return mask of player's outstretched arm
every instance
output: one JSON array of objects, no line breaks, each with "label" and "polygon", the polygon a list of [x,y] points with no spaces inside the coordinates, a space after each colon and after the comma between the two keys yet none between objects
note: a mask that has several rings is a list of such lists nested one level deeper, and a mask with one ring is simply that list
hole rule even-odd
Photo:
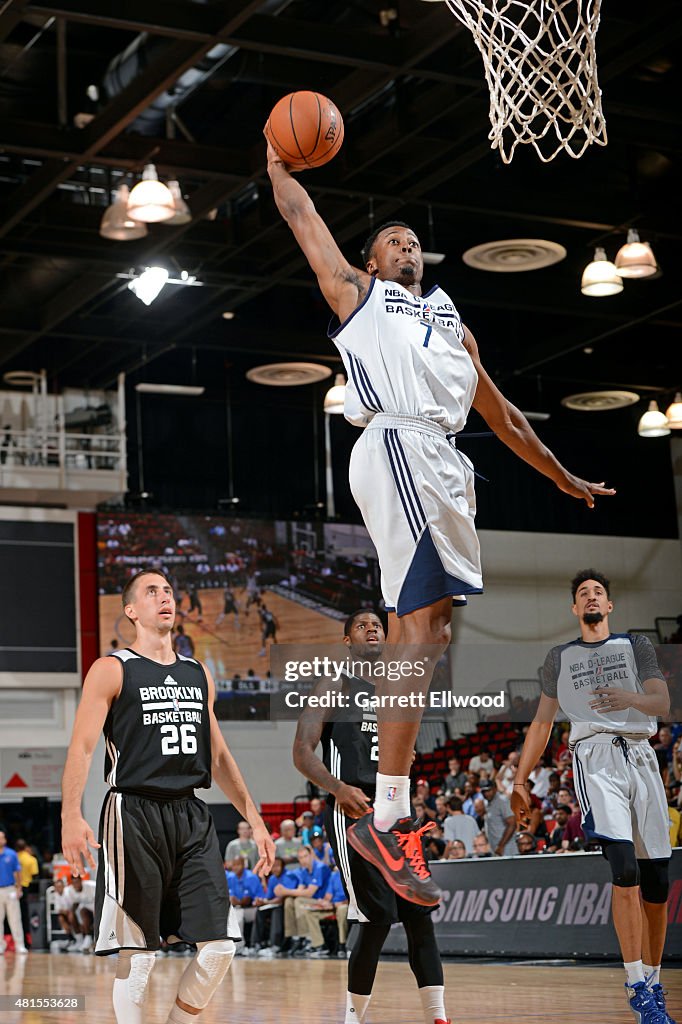
[{"label": "player's outstretched arm", "polygon": [[326,301],[341,320],[345,320],[366,295],[371,279],[369,274],[354,267],[343,256],[326,224],[317,212],[311,198],[298,181],[293,178],[286,166],[268,142],[268,173],[272,182],[275,202],[282,216],[289,226],[315,274]]},{"label": "player's outstretched arm", "polygon": [[[325,719],[324,709],[306,708],[300,716],[294,741],[293,756],[295,767],[310,781],[335,797],[336,803],[347,817],[359,818],[371,809],[369,801],[365,793],[357,787],[350,786],[333,776],[326,767],[316,751],[321,738]],[[321,684],[326,688],[327,684]]]},{"label": "player's outstretched arm", "polygon": [[530,723],[520,756],[511,798],[511,809],[515,816],[519,829],[527,829],[530,823],[531,809],[527,781],[530,774],[543,753],[549,741],[559,704],[557,700],[542,692],[534,720]]},{"label": "player's outstretched arm", "polygon": [[253,871],[260,876],[270,873],[274,861],[275,851],[274,844],[257,809],[237,764],[226,744],[213,710],[215,699],[215,684],[207,667],[203,665],[208,684],[208,702],[211,736],[212,775],[215,781],[244,819],[251,825],[254,839],[258,847],[259,859]]},{"label": "player's outstretched arm", "polygon": [[586,502],[589,508],[594,508],[594,495],[615,495],[615,489],[605,487],[604,482],[594,483],[583,480],[572,474],[562,466],[553,454],[539,439],[522,413],[506,399],[493,382],[482,365],[475,339],[466,326],[464,344],[474,363],[478,376],[478,383],[473,405],[500,439],[521,458],[540,472],[551,479],[561,491]]},{"label": "player's outstretched arm", "polygon": [[89,847],[100,848],[92,829],[82,816],[81,803],[93,755],[113,700],[118,696],[122,683],[122,665],[116,658],[106,657],[97,660],[87,674],[75,720],[62,779],[62,850],[73,877],[81,876],[83,869],[82,859],[91,868],[95,869],[95,862]]}]

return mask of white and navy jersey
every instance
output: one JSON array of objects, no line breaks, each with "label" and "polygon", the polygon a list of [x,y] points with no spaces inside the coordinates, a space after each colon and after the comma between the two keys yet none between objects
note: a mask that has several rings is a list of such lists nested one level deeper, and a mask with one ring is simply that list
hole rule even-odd
[{"label": "white and navy jersey", "polygon": [[448,431],[459,432],[464,426],[476,391],[477,375],[471,358],[463,345],[464,331],[458,312],[449,296],[438,285],[422,296],[416,296],[400,284],[372,278],[364,300],[343,323],[329,334],[341,354],[347,374],[345,417],[356,426],[365,427],[378,412],[403,416],[422,417],[435,421]]},{"label": "white and navy jersey", "polygon": [[[321,738],[323,762],[332,775],[346,784],[360,788],[373,799],[376,787],[376,775],[378,767],[378,730],[376,713],[362,708],[363,697],[371,699],[374,694],[374,685],[345,675],[342,679],[342,693],[348,696],[348,708],[334,711],[334,720],[325,723]],[[333,804],[333,795],[328,800]]]},{"label": "white and navy jersey", "polygon": [[175,797],[192,792],[194,788],[208,788],[211,784],[211,746],[207,680],[202,666],[195,659],[178,656],[174,665],[160,664],[126,648],[113,654],[123,665],[123,681],[120,694],[111,706],[104,726],[105,748],[105,780],[111,787],[159,799]]},{"label": "white and navy jersey", "polygon": [[571,722],[570,746],[595,734],[608,733],[646,737],[654,735],[659,727],[656,720],[633,708],[629,708],[604,714],[594,711],[589,704],[595,699],[592,691],[598,687],[610,687],[643,694],[643,682],[651,678],[664,679],[657,662],[655,650],[648,639],[640,634],[609,634],[604,641],[589,643],[579,638],[567,644],[554,647],[548,654],[541,672],[542,691],[548,696],[557,699],[563,711]]}]

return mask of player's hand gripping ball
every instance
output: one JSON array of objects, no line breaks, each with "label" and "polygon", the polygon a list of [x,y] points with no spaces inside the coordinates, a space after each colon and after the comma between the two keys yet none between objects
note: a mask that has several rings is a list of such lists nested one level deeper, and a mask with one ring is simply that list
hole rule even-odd
[{"label": "player's hand gripping ball", "polygon": [[297,91],[281,98],[271,112],[264,129],[264,134],[284,164],[293,171],[322,166],[334,157],[342,145],[344,134],[344,126],[340,112],[332,101],[318,93],[310,91]]}]

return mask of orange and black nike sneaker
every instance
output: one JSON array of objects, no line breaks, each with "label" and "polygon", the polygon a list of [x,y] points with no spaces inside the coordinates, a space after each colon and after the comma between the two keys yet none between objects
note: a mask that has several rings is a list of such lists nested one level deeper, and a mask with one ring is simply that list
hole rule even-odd
[{"label": "orange and black nike sneaker", "polygon": [[410,817],[397,820],[388,832],[380,831],[375,827],[373,813],[369,812],[347,830],[348,842],[358,853],[377,868],[391,888],[399,895],[410,902],[426,906],[435,906],[440,900],[440,891],[433,881],[424,857],[421,835],[435,827],[435,822],[430,821],[418,828]]}]

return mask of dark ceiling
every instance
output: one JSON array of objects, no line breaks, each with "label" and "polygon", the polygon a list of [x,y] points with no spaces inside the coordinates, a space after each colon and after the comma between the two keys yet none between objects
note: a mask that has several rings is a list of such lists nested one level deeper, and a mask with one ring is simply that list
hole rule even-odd
[{"label": "dark ceiling", "polygon": [[[261,131],[269,111],[281,94],[308,87],[330,95],[345,117],[346,139],[335,161],[301,177],[345,252],[354,260],[371,222],[398,215],[447,257],[436,275],[479,340],[483,361],[510,398],[525,408],[545,408],[557,423],[584,425],[590,417],[560,409],[560,396],[597,387],[623,385],[664,400],[679,384],[679,253],[680,59],[681,10],[677,0],[604,0],[597,48],[609,144],[590,148],[579,161],[563,155],[545,165],[525,146],[506,167],[488,145],[488,91],[474,41],[443,4],[411,0],[268,0],[201,2],[186,0],[6,0],[0,7],[0,370],[47,368],[51,386],[110,387],[121,370],[132,380],[191,381],[207,385],[209,398],[224,399],[227,376],[243,398],[243,371],[258,363],[282,359],[311,359],[341,369],[326,333],[328,314],[311,274],[272,203]],[[153,226],[142,242],[109,242],[98,235],[101,216],[119,182],[132,183],[146,161],[154,160],[162,178],[178,177],[194,218],[186,227]],[[597,243],[613,258],[630,225],[652,244],[662,271],[655,279],[628,282],[620,295],[600,300],[581,296],[578,283]],[[503,238],[542,238],[563,244],[569,253],[563,262],[534,273],[492,274],[466,267],[460,256],[470,246]],[[153,261],[198,275],[203,288],[167,287],[151,308],[144,307],[116,276]],[[619,414],[598,414],[601,430],[623,429]],[[428,204],[432,205],[436,236],[428,239]]]}]

